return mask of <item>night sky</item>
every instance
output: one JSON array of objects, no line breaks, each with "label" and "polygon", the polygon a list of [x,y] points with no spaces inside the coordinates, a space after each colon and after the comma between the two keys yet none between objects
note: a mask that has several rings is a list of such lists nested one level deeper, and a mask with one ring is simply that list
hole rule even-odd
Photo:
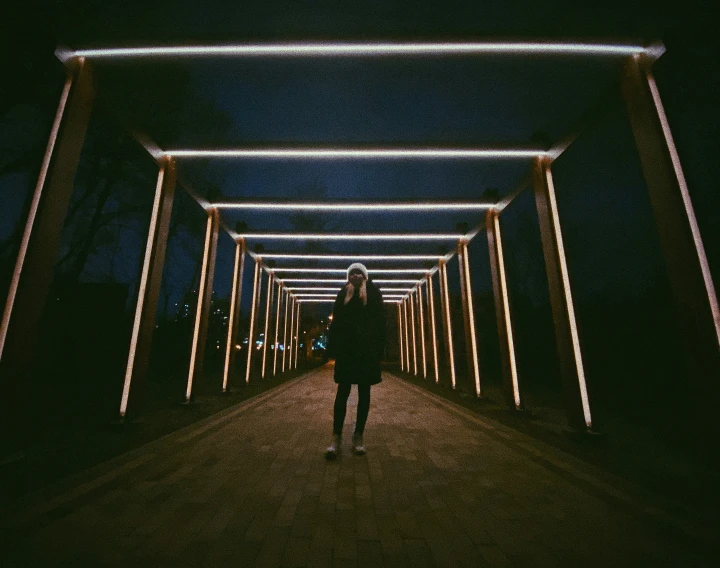
[{"label": "night sky", "polygon": [[[450,57],[148,61],[97,63],[100,88],[113,92],[120,106],[136,114],[142,128],[165,148],[295,144],[348,145],[530,146],[538,140],[556,141],[617,79],[621,61],[616,58],[569,57]],[[92,47],[311,40],[448,40],[609,38],[664,41],[668,51],[656,65],[656,75],[682,159],[715,278],[720,277],[720,233],[715,219],[720,197],[712,166],[718,149],[718,66],[704,28],[712,20],[690,2],[679,13],[652,2],[561,2],[365,2],[352,6],[334,2],[264,2],[254,6],[236,2],[155,2],[145,5],[100,1],[39,3],[17,20],[9,39],[26,48],[27,60],[9,62],[11,71],[26,79],[58,46]],[[553,167],[574,288],[581,298],[612,289],[631,294],[652,285],[662,267],[644,184],[621,100],[616,100],[602,124],[585,134]],[[226,197],[317,199],[480,199],[488,187],[507,195],[527,173],[527,161],[276,161],[189,160],[180,162],[180,175],[200,188],[212,187]],[[305,216],[304,222],[335,231],[403,231],[454,232],[457,223],[477,224],[480,216],[457,213],[439,215],[343,214]],[[533,295],[529,282],[542,276],[541,258],[523,250],[529,238],[537,240],[532,200],[527,192],[504,216],[507,245],[525,280],[521,287]],[[230,227],[244,221],[251,230],[292,230],[294,222],[283,214],[227,212],[223,217]],[[327,252],[438,252],[438,243],[414,243],[408,246],[322,243]],[[484,244],[471,247],[475,292],[490,291]],[[219,297],[229,294],[230,242],[222,238],[215,289]],[[175,261],[177,274],[194,271],[195,254],[190,246]],[[301,251],[308,243],[283,243],[263,242],[264,250]],[[13,203],[13,182],[2,181],[3,203]],[[118,277],[134,278],[130,265]],[[3,215],[3,234],[10,222]]]}]

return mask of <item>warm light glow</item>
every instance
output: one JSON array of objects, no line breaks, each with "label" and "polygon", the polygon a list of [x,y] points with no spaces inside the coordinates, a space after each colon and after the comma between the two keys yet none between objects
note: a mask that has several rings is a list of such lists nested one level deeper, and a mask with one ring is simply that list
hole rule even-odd
[{"label": "warm light glow", "polygon": [[468,313],[469,317],[469,325],[472,349],[471,353],[473,365],[475,387],[477,397],[481,396],[481,390],[479,366],[478,359],[474,309],[473,304],[471,283],[469,266],[468,249],[467,242],[464,242],[459,245],[463,251],[461,260],[462,262],[461,269],[463,273],[461,275],[464,279],[466,292]]},{"label": "warm light glow", "polygon": [[[348,270],[347,268],[334,269],[332,268],[274,268],[269,270],[274,273],[280,272],[287,273],[316,273],[339,274],[347,274]],[[368,269],[368,274],[425,274],[429,271],[426,269]]]},{"label": "warm light glow", "polygon": [[230,308],[229,313],[228,330],[225,361],[224,366],[222,392],[226,392],[228,383],[230,362],[233,342],[233,331],[235,327],[235,322],[237,303],[237,292],[240,278],[239,271],[242,256],[244,255],[243,246],[241,243],[236,243],[232,287]]},{"label": "warm light glow", "polygon": [[347,260],[351,261],[368,260],[387,260],[392,261],[415,260],[424,260],[437,261],[443,257],[436,255],[375,255],[371,254],[363,255],[320,254],[269,254],[263,253],[259,255],[264,259],[297,259],[308,260],[312,259],[321,260]]},{"label": "warm light glow", "polygon": [[398,319],[398,340],[400,360],[400,365],[401,371],[405,371],[404,360],[404,356],[403,335],[402,322],[401,311],[398,307],[397,313]]},{"label": "warm light glow", "polygon": [[402,203],[394,202],[372,203],[351,203],[342,202],[243,202],[218,202],[210,205],[218,209],[263,210],[306,211],[330,211],[334,212],[349,211],[377,212],[377,213],[402,211],[429,212],[464,210],[484,210],[492,208],[495,204],[452,202],[422,202]]},{"label": "warm light glow", "polygon": [[[336,300],[327,298],[326,299],[320,298],[315,299],[309,298],[311,299],[298,299],[297,301],[300,303],[325,303],[332,304]],[[397,304],[401,302],[397,300],[392,300],[384,299],[383,302],[387,304]]]},{"label": "warm light glow", "polygon": [[273,365],[273,376],[277,375],[276,374],[277,368],[277,355],[279,343],[279,330],[280,314],[282,302],[282,294],[283,288],[281,282],[278,282],[277,302],[276,311],[275,336],[274,342]]},{"label": "warm light glow", "polygon": [[579,42],[446,42],[360,43],[330,42],[253,44],[138,47],[89,49],[74,50],[57,56],[68,59],[72,57],[85,57],[95,59],[115,58],[206,57],[337,57],[479,55],[495,54],[514,55],[573,55],[624,56],[646,52],[646,48],[640,45]]},{"label": "warm light glow", "polygon": [[460,236],[457,234],[434,234],[420,233],[416,234],[406,233],[357,233],[353,234],[327,233],[323,234],[311,233],[255,233],[237,234],[232,235],[237,239],[296,240],[321,240],[332,241],[341,240],[388,240],[407,241],[430,240],[455,240]]},{"label": "warm light glow", "polygon": [[[73,81],[72,77],[68,77],[64,85],[49,137],[49,141],[44,155],[27,218],[5,304],[2,321],[0,325],[0,360],[2,359],[5,343],[19,283],[39,206],[57,139],[60,127],[66,107]],[[130,354],[128,364],[129,371],[126,373],[125,386],[123,390],[123,400],[121,404],[121,416],[124,416],[127,403],[126,389],[129,394],[129,380],[128,375],[132,370],[132,364],[134,360],[137,338],[134,327],[130,348]],[[135,322],[139,332],[139,319],[140,315],[137,310]],[[143,303],[140,296],[138,309],[141,311]],[[146,278],[141,284],[146,283]],[[143,287],[140,292],[145,292]]]},{"label": "warm light glow", "polygon": [[424,320],[424,316],[422,302],[422,284],[420,284],[417,289],[417,297],[418,307],[420,322],[420,337],[422,357],[422,361],[423,379],[427,378],[427,365],[426,358],[425,339]]},{"label": "warm light glow", "polygon": [[499,217],[497,213],[492,213],[496,253],[498,265],[498,271],[500,288],[503,304],[505,324],[508,343],[509,359],[514,401],[516,409],[521,409],[521,402],[518,377],[516,364],[512,324],[510,314],[509,297],[506,280]]},{"label": "warm light glow", "polygon": [[[283,322],[283,347],[282,366],[281,371],[285,373],[286,361],[287,341],[287,337],[288,319],[287,318],[289,309],[290,299],[290,292],[286,290],[285,299],[285,308]],[[325,300],[317,300],[320,301],[327,301]]]},{"label": "warm light glow", "polygon": [[560,224],[551,170],[548,163],[540,163],[544,171],[548,194],[548,201],[551,213],[553,229],[558,251],[558,260],[565,296],[573,349],[585,422],[588,428],[592,428],[592,420],[581,352],[572,297]]},{"label": "warm light glow", "polygon": [[[262,273],[260,269],[260,262],[256,260],[255,264],[252,301],[249,326],[248,341],[249,346],[253,344],[254,340],[255,324],[255,314],[260,292],[260,284],[262,277]],[[249,385],[250,377],[252,357],[253,350],[248,348],[248,353],[246,361],[246,374],[245,381]]]},{"label": "warm light glow", "polygon": [[436,336],[436,324],[434,306],[434,292],[433,287],[432,274],[427,276],[428,290],[428,300],[430,316],[430,321],[432,333],[433,357],[435,376],[435,382],[439,384],[439,373],[438,354]]},{"label": "warm light glow", "polygon": [[207,273],[213,229],[213,214],[209,214],[206,223],[206,231],[204,248],[197,303],[191,351],[189,370],[186,392],[186,401],[189,401],[191,397],[199,338],[203,307],[206,292],[205,287],[207,277]]},{"label": "warm light glow", "polygon": [[301,307],[299,301],[297,304],[296,328],[295,356],[294,368],[297,368],[298,364],[299,344],[300,343],[299,338]]},{"label": "warm light glow", "polygon": [[233,149],[171,149],[163,151],[163,155],[177,159],[200,158],[270,159],[436,159],[530,159],[547,156],[546,150],[541,148],[466,148],[462,149],[436,148],[319,148],[312,149],[297,148],[237,148]]},{"label": "warm light glow", "polygon": [[442,292],[445,300],[444,305],[445,316],[448,333],[448,344],[449,360],[451,375],[451,380],[452,388],[456,389],[456,378],[455,371],[454,352],[452,328],[450,313],[450,308],[449,295],[447,281],[447,268],[445,263],[440,263],[440,270],[442,281]]},{"label": "warm light glow", "polygon": [[653,101],[670,155],[673,168],[679,187],[685,210],[699,262],[704,283],[709,302],[714,323],[717,344],[720,348],[720,308],[705,250],[684,174],[679,157],[654,77],[650,72],[646,70],[645,75]]},{"label": "warm light glow", "polygon": [[407,299],[402,301],[403,311],[405,336],[406,352],[406,367],[408,374],[410,371],[410,350],[409,335],[408,320]]},{"label": "warm light glow", "polygon": [[[283,283],[331,283],[346,284],[348,279],[325,279],[303,278],[283,278],[279,280]],[[381,283],[396,284],[416,284],[419,280],[397,279],[373,279],[373,282],[377,284]]]},{"label": "warm light glow", "polygon": [[268,279],[268,289],[266,301],[266,305],[263,340],[263,347],[261,371],[261,378],[265,379],[266,362],[267,346],[269,342],[267,340],[269,327],[270,311],[274,293],[273,279],[273,275],[271,272]]},{"label": "warm light glow", "polygon": [[293,370],[293,354],[294,344],[296,340],[295,337],[295,320],[296,306],[297,300],[294,296],[290,296],[291,304],[290,310],[291,312],[289,330],[290,335],[288,349],[288,370]]},{"label": "warm light glow", "polygon": [[165,162],[159,169],[148,235],[139,288],[132,334],[120,407],[120,416],[124,418],[126,414],[137,346],[144,303],[149,277],[150,264],[155,243],[156,231],[161,204],[166,164]]}]

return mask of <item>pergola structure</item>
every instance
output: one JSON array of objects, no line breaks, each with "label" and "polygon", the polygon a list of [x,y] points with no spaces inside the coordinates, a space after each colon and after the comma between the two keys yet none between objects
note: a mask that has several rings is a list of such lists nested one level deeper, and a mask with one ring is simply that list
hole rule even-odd
[{"label": "pergola structure", "polygon": [[[478,397],[483,393],[467,244],[484,230],[488,239],[504,386],[510,408],[523,409],[523,394],[516,364],[501,228],[502,211],[527,187],[533,192],[538,213],[569,425],[583,432],[593,428],[592,404],[588,395],[551,165],[578,137],[582,126],[548,147],[447,148],[429,147],[252,147],[216,149],[161,148],[145,135],[135,135],[159,166],[119,415],[124,418],[130,403],[131,387],[146,376],[179,161],[198,157],[231,159],[362,160],[516,160],[528,163],[528,176],[498,202],[462,201],[316,202],[242,199],[212,203],[190,192],[207,214],[202,267],[185,399],[192,397],[193,381],[202,368],[219,231],[224,229],[236,243],[222,390],[226,390],[235,357],[245,255],[255,260],[245,382],[250,381],[254,357],[261,357],[261,377],[296,367],[302,304],[333,301],[349,261],[366,261],[387,302],[396,305],[401,370],[438,381],[441,368],[448,372],[455,387],[455,353],[447,279],[447,262],[458,255],[467,363]],[[254,57],[317,57],[470,56],[503,55],[520,57],[532,54],[621,58],[625,61],[621,87],[651,199],[688,348],[701,381],[717,380],[720,319],[716,294],[685,180],[652,73],[652,64],[665,51],[661,44],[482,43],[294,44],[65,50],[56,51],[68,72],[30,210],[0,329],[0,363],[5,384],[23,380],[32,356],[25,341],[35,333],[48,292],[54,262],[95,93],[93,62],[109,58]],[[481,221],[467,233],[237,233],[223,221],[222,212],[229,210],[361,212],[365,215],[401,212],[419,216],[454,210],[482,212]],[[306,254],[252,252],[246,243],[257,239],[277,241],[306,240],[410,243],[425,240],[453,245],[446,255]],[[336,262],[332,268],[286,265],[288,261]],[[262,327],[265,339],[261,354],[252,349]],[[438,277],[441,312],[435,310],[434,281]],[[440,325],[445,357],[440,361],[436,326]],[[391,262],[395,268],[375,268],[373,261]],[[268,335],[273,334],[272,363],[268,355]],[[267,289],[265,306],[259,305],[263,285]]]}]

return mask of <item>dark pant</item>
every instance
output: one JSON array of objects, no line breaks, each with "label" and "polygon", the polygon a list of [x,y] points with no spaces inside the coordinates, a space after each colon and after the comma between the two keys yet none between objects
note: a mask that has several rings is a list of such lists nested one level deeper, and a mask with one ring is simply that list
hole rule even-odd
[{"label": "dark pant", "polygon": [[[335,400],[334,409],[333,434],[341,435],[346,414],[347,402],[352,386],[350,383],[339,383]],[[358,385],[358,399],[356,424],[354,433],[362,436],[368,415],[370,403],[370,391],[371,385],[367,384]]]}]

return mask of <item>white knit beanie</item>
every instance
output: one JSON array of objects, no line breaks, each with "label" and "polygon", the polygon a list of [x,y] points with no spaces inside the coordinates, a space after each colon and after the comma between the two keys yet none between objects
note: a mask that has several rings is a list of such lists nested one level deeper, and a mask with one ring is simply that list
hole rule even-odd
[{"label": "white knit beanie", "polygon": [[354,270],[358,270],[362,272],[366,280],[368,279],[368,272],[366,267],[361,263],[354,263],[349,266],[347,273],[348,279],[349,281],[350,273]]}]

